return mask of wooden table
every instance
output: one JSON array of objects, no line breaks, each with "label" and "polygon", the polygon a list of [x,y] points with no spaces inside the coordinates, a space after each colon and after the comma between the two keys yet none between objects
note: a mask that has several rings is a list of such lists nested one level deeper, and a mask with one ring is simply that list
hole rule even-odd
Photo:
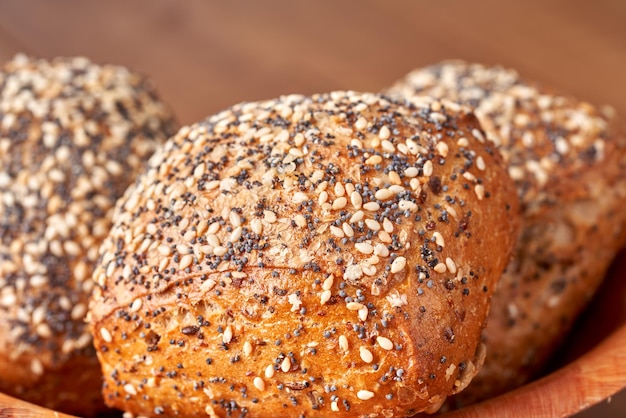
[{"label": "wooden table", "polygon": [[[156,81],[164,99],[172,105],[181,122],[192,122],[237,102],[273,97],[285,93],[309,93],[341,89],[378,91],[413,68],[449,58],[459,58],[487,63],[499,63],[516,68],[522,73],[597,104],[609,104],[626,117],[626,0],[523,1],[517,2],[496,0],[468,1],[333,1],[291,2],[274,0],[235,2],[144,0],[109,0],[105,2],[87,2],[76,0],[33,0],[25,2],[0,1],[0,62],[20,51],[39,56],[84,55],[97,61],[123,64],[147,74]],[[611,404],[599,406],[582,416],[622,416],[626,414],[626,394],[620,394]]]}]

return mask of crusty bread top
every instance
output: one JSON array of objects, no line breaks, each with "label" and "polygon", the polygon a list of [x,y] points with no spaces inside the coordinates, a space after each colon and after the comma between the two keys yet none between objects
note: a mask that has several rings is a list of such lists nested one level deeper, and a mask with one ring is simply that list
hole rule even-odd
[{"label": "crusty bread top", "polygon": [[84,322],[89,293],[93,285],[90,277],[101,241],[109,229],[112,208],[144,161],[151,155],[157,142],[163,142],[174,128],[171,114],[155,97],[152,87],[146,80],[122,67],[96,65],[83,58],[37,60],[18,55],[0,70],[0,352],[11,360],[23,355],[32,356],[30,371],[37,377],[47,368],[59,366],[70,355],[92,349],[90,335]]},{"label": "crusty bread top", "polygon": [[289,96],[264,102],[241,104],[178,132],[151,160],[148,169],[118,202],[112,231],[102,246],[90,316],[96,347],[105,371],[105,398],[109,404],[141,414],[224,415],[234,407],[257,415],[296,416],[300,413],[343,411],[346,417],[378,411],[397,416],[435,407],[449,394],[463,389],[475,374],[482,359],[475,359],[491,293],[509,257],[516,235],[518,206],[514,187],[499,156],[486,141],[474,116],[458,105],[425,99],[417,103],[397,102],[375,94],[336,92],[309,97]]},{"label": "crusty bread top", "polygon": [[540,210],[542,206],[554,204],[554,197],[563,194],[574,197],[577,192],[586,193],[580,188],[573,187],[566,179],[575,180],[586,167],[602,163],[606,154],[611,152],[612,144],[607,139],[613,138],[614,112],[609,106],[600,110],[588,103],[556,92],[539,84],[520,77],[516,71],[498,66],[487,66],[459,61],[446,61],[439,64],[415,70],[388,89],[387,94],[407,98],[417,95],[424,95],[456,101],[470,106],[478,117],[489,139],[497,144],[508,166],[509,173],[515,182],[527,214]]}]

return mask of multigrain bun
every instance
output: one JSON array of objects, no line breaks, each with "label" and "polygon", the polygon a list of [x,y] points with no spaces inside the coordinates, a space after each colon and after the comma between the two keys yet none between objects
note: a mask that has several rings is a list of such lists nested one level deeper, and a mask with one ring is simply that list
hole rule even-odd
[{"label": "multigrain bun", "polygon": [[90,277],[97,258],[98,247],[110,228],[112,207],[159,142],[163,142],[174,129],[171,114],[157,99],[149,82],[121,67],[95,65],[82,58],[46,60],[32,60],[19,55],[0,70],[0,371],[0,391],[58,410],[89,415],[104,407],[100,393],[102,379],[85,318],[89,294],[94,285]]},{"label": "multigrain bun", "polygon": [[537,374],[547,362],[599,285],[610,262],[624,242],[626,217],[623,204],[626,193],[626,149],[624,136],[617,132],[615,119],[609,109],[601,111],[591,105],[525,80],[512,70],[458,62],[449,62],[414,71],[387,91],[393,95],[408,98],[417,95],[427,95],[454,100],[473,107],[490,140],[496,143],[516,184],[523,211],[522,230],[515,254],[495,294],[485,334],[487,353],[485,365],[471,385],[459,398],[466,403],[496,395],[521,385]]},{"label": "multigrain bun", "polygon": [[463,389],[475,375],[484,357],[480,336],[491,296],[516,240],[518,206],[514,187],[492,145],[486,141],[474,116],[456,105],[427,100],[414,104],[391,101],[379,95],[339,92],[308,97],[290,96],[264,102],[240,104],[202,122],[183,129],[152,157],[148,169],[117,204],[112,231],[101,248],[101,260],[93,276],[97,284],[90,309],[90,323],[105,377],[104,396],[109,406],[147,416],[343,416],[404,416],[438,408],[446,397]]}]

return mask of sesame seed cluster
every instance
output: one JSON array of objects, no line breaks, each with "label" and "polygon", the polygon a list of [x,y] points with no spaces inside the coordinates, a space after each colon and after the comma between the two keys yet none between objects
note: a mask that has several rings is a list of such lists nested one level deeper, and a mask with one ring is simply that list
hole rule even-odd
[{"label": "sesame seed cluster", "polygon": [[175,129],[170,113],[156,98],[149,82],[121,67],[95,65],[85,58],[38,60],[19,55],[5,65],[0,72],[0,362],[3,372],[0,381],[0,390],[40,404],[81,413],[90,413],[98,402],[99,370],[89,331],[84,321],[93,284],[91,273],[98,256],[98,247],[109,230],[113,206],[159,142],[163,142]]},{"label": "sesame seed cluster", "polygon": [[626,214],[622,207],[626,192],[626,142],[611,108],[598,108],[522,78],[514,70],[459,62],[445,62],[412,72],[387,91],[390,95],[417,100],[422,95],[450,99],[473,108],[488,138],[495,144],[507,163],[509,175],[515,182],[522,206],[522,229],[515,253],[494,296],[485,335],[488,355],[483,368],[470,387],[458,397],[458,402],[465,404],[497,395],[522,385],[536,375],[555,351],[601,282],[610,263],[626,239]]},{"label": "sesame seed cluster", "polygon": [[374,94],[336,92],[308,97],[293,95],[263,102],[240,104],[180,131],[153,155],[146,171],[116,204],[112,229],[101,248],[89,321],[105,375],[104,397],[108,404],[139,415],[280,416],[358,416],[376,413],[390,417],[437,409],[448,395],[462,390],[476,373],[485,355],[479,339],[490,297],[516,240],[518,204],[515,190],[500,157],[471,113],[453,102],[422,99],[409,103]]},{"label": "sesame seed cluster", "polygon": [[413,71],[386,91],[393,96],[407,97],[423,95],[455,101],[471,107],[480,121],[488,139],[495,143],[507,164],[509,174],[516,184],[525,211],[530,214],[554,203],[554,196],[567,191],[562,185],[563,180],[604,161],[607,140],[611,140],[611,120],[614,116],[612,109],[606,107],[600,111],[590,104],[561,94],[524,79],[514,70],[496,66],[492,67],[458,61],[451,61]]}]

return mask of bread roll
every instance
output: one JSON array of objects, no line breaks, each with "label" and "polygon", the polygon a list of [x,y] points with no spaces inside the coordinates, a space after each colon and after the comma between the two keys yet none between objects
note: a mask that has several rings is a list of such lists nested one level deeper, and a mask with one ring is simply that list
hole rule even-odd
[{"label": "bread roll", "polygon": [[600,110],[589,104],[523,79],[514,70],[457,62],[447,62],[412,72],[388,91],[392,95],[409,98],[416,95],[428,95],[455,100],[473,107],[490,140],[496,143],[516,184],[523,211],[522,230],[515,254],[495,294],[485,334],[487,357],[484,367],[472,384],[459,398],[465,403],[493,396],[521,385],[539,373],[596,290],[616,252],[624,244],[626,216],[623,206],[626,189],[625,137],[617,132],[615,119],[610,109]]},{"label": "bread roll", "polygon": [[479,339],[492,291],[509,259],[518,223],[518,206],[514,187],[492,145],[486,142],[475,117],[458,106],[428,101],[412,104],[391,101],[379,95],[337,92],[309,97],[289,96],[264,102],[240,104],[202,122],[182,129],[152,158],[148,169],[117,204],[112,231],[101,248],[101,260],[93,275],[97,284],[90,309],[90,324],[105,377],[104,400],[113,407],[146,416],[350,416],[404,416],[438,408],[447,395],[461,391],[477,372],[484,354]]},{"label": "bread roll", "polygon": [[51,61],[29,59],[19,55],[0,70],[0,371],[0,391],[55,409],[87,416],[104,407],[100,393],[102,380],[91,337],[85,322],[89,294],[94,285],[90,279],[101,241],[108,232],[113,206],[159,142],[163,142],[174,129],[171,113],[157,99],[149,82],[121,67],[94,65],[84,58],[58,59]]}]

